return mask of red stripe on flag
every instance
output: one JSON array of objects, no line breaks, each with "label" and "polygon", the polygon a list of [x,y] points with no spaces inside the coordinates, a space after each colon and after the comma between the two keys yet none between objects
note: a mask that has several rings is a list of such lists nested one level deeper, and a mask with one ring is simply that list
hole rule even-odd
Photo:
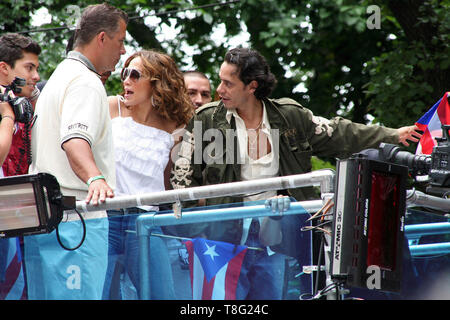
[{"label": "red stripe on flag", "polygon": [[21,300],[28,300],[27,291],[27,286],[26,282],[20,299]]},{"label": "red stripe on flag", "polygon": [[236,300],[236,291],[239,278],[240,274],[241,266],[243,262],[247,249],[241,251],[237,256],[228,263],[228,269],[226,274],[225,285],[225,300]]},{"label": "red stripe on flag", "polygon": [[437,113],[442,124],[449,125],[450,125],[450,105],[448,101],[447,96],[448,93],[446,93],[442,99],[437,109]]},{"label": "red stripe on flag", "polygon": [[216,278],[215,276],[210,280],[212,281],[208,282],[206,276],[205,276],[203,280],[202,301],[203,300],[211,300],[214,288],[215,278]]},{"label": "red stripe on flag", "polygon": [[191,287],[193,290],[193,279],[192,274],[193,276],[194,257],[194,252],[193,243],[192,241],[188,241],[184,243],[188,252],[188,259],[190,274]]},{"label": "red stripe on flag", "polygon": [[423,134],[423,135],[420,142],[421,143],[422,151],[423,154],[431,154],[435,145],[434,140],[429,130],[426,130]]},{"label": "red stripe on flag", "polygon": [[2,283],[0,287],[0,300],[4,300],[17,280],[19,276],[21,269],[21,263],[18,258],[18,254],[17,251],[12,260],[9,264],[6,270],[5,275],[5,282]]}]

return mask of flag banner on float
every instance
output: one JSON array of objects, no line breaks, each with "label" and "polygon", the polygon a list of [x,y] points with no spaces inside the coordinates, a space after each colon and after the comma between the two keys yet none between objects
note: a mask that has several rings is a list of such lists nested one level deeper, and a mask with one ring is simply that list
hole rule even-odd
[{"label": "flag banner on float", "polygon": [[19,238],[7,238],[5,239],[0,239],[0,300],[22,300],[27,299],[24,273],[22,263],[22,259]]},{"label": "flag banner on float", "polygon": [[416,126],[423,132],[423,134],[419,142],[417,147],[416,154],[431,154],[433,150],[433,147],[437,145],[436,137],[442,137],[442,131],[441,124],[450,125],[450,105],[448,99],[450,92],[446,92],[442,98],[428,111],[416,122]]},{"label": "flag banner on float", "polygon": [[243,260],[248,248],[244,246],[235,245],[230,243],[208,240],[203,238],[195,238],[185,242],[186,247],[189,255],[189,265],[192,291],[194,300],[231,300],[236,299],[236,290]]}]

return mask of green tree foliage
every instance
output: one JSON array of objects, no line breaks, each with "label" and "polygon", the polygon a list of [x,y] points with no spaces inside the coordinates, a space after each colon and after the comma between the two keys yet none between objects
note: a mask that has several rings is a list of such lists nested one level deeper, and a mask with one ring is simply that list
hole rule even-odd
[{"label": "green tree foliage", "polygon": [[367,69],[370,75],[370,82],[366,85],[368,96],[372,98],[371,105],[373,112],[387,125],[394,126],[398,124],[410,123],[416,120],[449,89],[450,79],[450,32],[449,1],[425,1],[412,0],[408,1],[388,1],[386,9],[394,15],[385,23],[397,26],[392,50],[383,53],[373,57],[369,60]]},{"label": "green tree foliage", "polygon": [[[154,48],[165,51],[174,57],[181,69],[198,68],[210,76],[215,87],[218,83],[218,71],[226,50],[235,45],[230,39],[243,32],[247,32],[250,38],[241,45],[255,48],[267,58],[278,81],[274,97],[288,96],[295,99],[319,115],[326,117],[341,115],[357,122],[366,123],[370,120],[387,126],[396,127],[412,124],[448,90],[450,58],[449,45],[449,0],[274,0],[270,1],[252,0],[243,0],[217,6],[210,6],[213,0],[174,0],[170,2],[159,0],[110,0],[109,3],[126,11],[131,16],[128,31],[132,39],[128,44],[134,48]],[[69,0],[9,0],[10,3],[0,4],[1,32],[24,31],[37,28],[31,26],[31,15],[44,6],[52,17],[51,22],[38,28],[58,28],[75,25],[74,20],[77,16],[76,7],[81,8],[100,1],[79,0],[75,6]],[[41,59],[41,75],[46,79],[64,56],[64,52],[70,33],[69,28],[28,34],[40,42],[44,49]],[[162,42],[158,41],[163,25],[170,25],[176,32],[176,36]],[[107,86],[109,93],[114,94],[120,89],[120,82],[117,77],[111,79]],[[194,53],[186,60],[186,46]],[[224,30],[224,35],[213,37],[217,30]]]}]

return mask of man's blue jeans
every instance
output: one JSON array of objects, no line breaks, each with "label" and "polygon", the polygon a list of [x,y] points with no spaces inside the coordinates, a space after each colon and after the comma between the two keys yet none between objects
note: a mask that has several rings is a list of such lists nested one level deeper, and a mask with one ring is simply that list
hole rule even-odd
[{"label": "man's blue jeans", "polygon": [[[286,257],[282,254],[278,253],[269,256],[266,250],[260,251],[248,249],[242,264],[241,272],[238,283],[236,294],[236,299],[241,300],[281,300],[283,296],[283,292],[285,268],[285,261]],[[261,247],[257,233],[249,235],[245,245],[253,247]]]},{"label": "man's blue jeans", "polygon": [[[108,211],[109,229],[109,234],[108,265],[103,293],[103,299],[107,300],[112,299],[122,299],[120,284],[120,280],[121,274],[127,274],[139,295],[140,290],[139,271],[139,241],[136,232],[136,220],[139,214],[147,212],[138,208],[128,208],[130,209],[112,210]],[[175,299],[175,295],[173,282],[171,265],[167,247],[163,239],[156,236],[152,236],[150,242],[150,265],[151,299],[160,300],[170,300]],[[159,227],[151,230],[151,233],[163,233]]]}]

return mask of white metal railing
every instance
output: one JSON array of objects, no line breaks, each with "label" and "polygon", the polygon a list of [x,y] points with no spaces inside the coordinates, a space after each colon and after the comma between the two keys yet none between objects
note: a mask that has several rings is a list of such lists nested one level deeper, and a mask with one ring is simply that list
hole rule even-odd
[{"label": "white metal railing", "polygon": [[430,208],[439,210],[443,210],[446,212],[450,212],[450,199],[447,199],[429,195],[419,191],[415,190],[408,190],[406,199],[408,207],[417,206],[422,206]]},{"label": "white metal railing", "polygon": [[107,198],[105,202],[96,206],[90,204],[88,205],[83,201],[76,201],[76,209],[83,212],[125,208],[148,205],[155,205],[171,203],[178,203],[182,201],[196,200],[209,198],[249,194],[267,191],[276,190],[289,189],[310,186],[320,186],[321,193],[333,193],[335,172],[330,169],[325,169],[303,174],[285,176],[261,179],[204,186],[172,190],[127,196],[123,196],[112,198]]},{"label": "white metal railing", "polygon": [[[303,174],[277,177],[196,187],[128,196],[109,198],[103,203],[96,206],[88,205],[83,201],[77,201],[76,209],[84,212],[124,208],[147,205],[155,205],[218,197],[242,195],[275,190],[288,189],[311,186],[319,186],[323,195],[332,196],[333,192],[335,174],[333,170],[325,169]],[[143,214],[138,217],[136,224],[137,236],[139,237],[140,255],[139,263],[141,288],[140,299],[150,299],[150,289],[149,252],[150,230],[154,225],[163,226],[190,223],[220,221],[234,219],[239,219],[273,215],[271,211],[263,206],[250,206],[243,208],[230,208],[221,210],[216,209],[197,212],[193,211],[186,212],[181,220],[173,214]],[[293,204],[286,214],[297,214],[309,212],[315,212],[322,207],[322,200],[315,200]]]}]

